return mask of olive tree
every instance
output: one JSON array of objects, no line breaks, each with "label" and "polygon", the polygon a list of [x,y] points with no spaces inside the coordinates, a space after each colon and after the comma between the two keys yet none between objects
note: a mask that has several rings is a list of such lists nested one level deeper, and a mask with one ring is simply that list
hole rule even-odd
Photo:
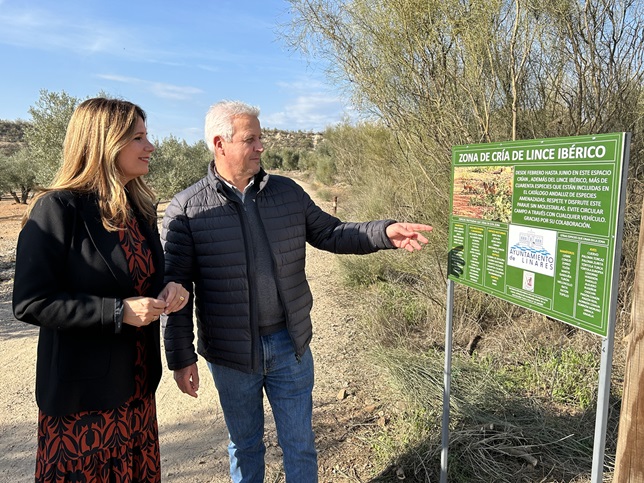
[{"label": "olive tree", "polygon": [[32,119],[25,129],[25,140],[30,155],[33,159],[33,166],[39,166],[34,174],[38,185],[47,185],[52,180],[62,161],[62,152],[67,126],[74,110],[81,100],[68,94],[64,91],[58,92],[50,92],[46,90],[41,90],[39,99],[29,110]]},{"label": "olive tree", "polygon": [[160,199],[168,199],[178,192],[186,188],[206,175],[208,163],[213,157],[203,140],[191,145],[184,140],[180,140],[172,135],[160,141],[155,142],[156,149],[151,158],[150,171],[146,178]]},{"label": "olive tree", "polygon": [[36,185],[36,174],[39,168],[33,157],[27,148],[23,148],[10,155],[0,155],[0,190],[11,195],[16,203],[27,203],[29,195],[34,189]]}]

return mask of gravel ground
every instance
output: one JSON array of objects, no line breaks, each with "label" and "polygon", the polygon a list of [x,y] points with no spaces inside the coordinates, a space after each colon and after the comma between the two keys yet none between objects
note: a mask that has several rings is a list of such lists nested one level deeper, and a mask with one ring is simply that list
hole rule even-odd
[{"label": "gravel ground", "polygon": [[[314,425],[319,453],[319,482],[365,482],[380,471],[372,466],[370,452],[365,435],[377,430],[386,410],[378,399],[376,371],[363,360],[365,340],[358,330],[350,293],[340,286],[336,255],[309,248],[307,258],[307,271],[314,297],[314,335],[312,346],[316,367],[316,387],[314,391]],[[16,483],[33,481],[37,411],[34,399],[37,328],[14,320],[11,310],[11,293],[15,247],[20,218],[25,208],[5,199],[0,204],[0,365],[2,369],[0,399],[0,481]],[[228,482],[227,434],[213,383],[204,361],[199,359],[201,386],[197,400],[182,394],[175,385],[170,371],[165,370],[157,395],[162,465],[164,481],[181,483]],[[281,453],[276,438],[272,418],[268,416],[266,433],[267,453],[267,481],[282,482]],[[323,209],[331,210],[331,204],[316,200]],[[302,184],[315,200],[315,194],[307,184]]]}]

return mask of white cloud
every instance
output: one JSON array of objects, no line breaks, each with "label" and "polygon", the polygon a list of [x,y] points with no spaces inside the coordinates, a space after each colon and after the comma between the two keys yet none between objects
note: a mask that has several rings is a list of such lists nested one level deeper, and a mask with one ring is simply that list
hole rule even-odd
[{"label": "white cloud", "polygon": [[291,81],[279,81],[276,85],[282,90],[292,94],[283,105],[272,111],[263,108],[261,118],[262,125],[268,128],[311,131],[322,131],[331,125],[337,124],[345,116],[345,104],[339,96],[335,93],[328,92],[325,84],[317,79],[301,77]]},{"label": "white cloud", "polygon": [[[7,6],[3,5],[0,15],[0,44],[45,51],[66,52],[83,56],[102,54],[107,57],[131,60],[177,67],[185,66],[211,72],[217,72],[229,68],[230,64],[238,66],[248,62],[248,53],[236,52],[226,48],[213,48],[207,45],[197,49],[184,49],[165,46],[164,40],[172,36],[161,26],[145,25],[145,35],[141,35],[141,31],[123,23],[116,23],[107,17],[95,17],[79,14],[75,17],[73,13],[67,14],[61,10],[49,10],[44,8]],[[254,62],[269,62],[269,60],[258,58]]]},{"label": "white cloud", "polygon": [[180,65],[168,59],[178,57],[179,53],[163,50],[158,43],[149,44],[150,39],[159,39],[163,34],[163,28],[152,25],[146,25],[146,35],[142,36],[138,30],[123,23],[114,23],[107,17],[93,17],[80,14],[76,16],[72,13],[66,15],[61,9],[51,10],[31,6],[10,8],[3,5],[0,15],[0,44],[4,44],[44,51],[69,52],[79,55],[103,54],[112,57],[173,65]]},{"label": "white cloud", "polygon": [[102,79],[122,83],[141,86],[151,92],[157,97],[165,99],[178,100],[187,100],[203,92],[201,89],[190,86],[179,86],[165,83],[155,82],[137,78],[117,75],[102,74],[97,76]]},{"label": "white cloud", "polygon": [[295,91],[310,91],[314,89],[323,89],[327,86],[322,82],[318,80],[314,79],[301,79],[294,81],[278,81],[276,84],[277,86],[286,90]]},{"label": "white cloud", "polygon": [[306,95],[299,96],[287,104],[280,110],[276,112],[270,112],[261,115],[262,125],[267,127],[293,130],[316,131],[322,131],[330,125],[336,124],[341,120],[344,109],[343,105],[339,98],[319,93],[316,94]]},{"label": "white cloud", "polygon": [[221,72],[222,69],[218,67],[214,67],[210,65],[201,64],[197,64],[196,67],[200,69],[205,71],[210,72],[216,73]]},{"label": "white cloud", "polygon": [[100,74],[96,77],[107,80],[124,83],[129,84],[141,84],[145,82],[145,81],[141,79],[123,76],[118,75],[106,74]]},{"label": "white cloud", "polygon": [[182,100],[190,99],[193,96],[203,92],[201,89],[189,86],[179,86],[163,83],[155,82],[150,84],[151,91],[158,97],[167,99]]},{"label": "white cloud", "polygon": [[44,50],[55,50],[62,49],[80,53],[108,52],[122,49],[122,45],[130,43],[131,35],[126,31],[96,22],[76,19],[72,21],[61,17],[53,12],[35,8],[28,11],[19,11],[3,8],[0,18],[0,42],[7,44]]}]

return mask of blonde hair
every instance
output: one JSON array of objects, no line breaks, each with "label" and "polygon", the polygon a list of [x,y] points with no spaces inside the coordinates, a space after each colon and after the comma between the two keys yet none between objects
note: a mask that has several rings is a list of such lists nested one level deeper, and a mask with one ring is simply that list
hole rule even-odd
[{"label": "blonde hair", "polygon": [[[137,105],[123,100],[100,98],[93,98],[82,102],[73,112],[68,125],[63,147],[63,161],[50,186],[41,190],[34,198],[34,201],[48,192],[59,190],[68,190],[80,193],[95,193],[98,198],[100,212],[103,225],[109,232],[123,229],[129,217],[128,198],[150,225],[156,222],[155,197],[153,192],[139,176],[123,186],[116,161],[122,149],[135,137],[138,118],[146,120],[145,112]],[[32,202],[23,219],[23,225],[28,218],[34,203]]]}]

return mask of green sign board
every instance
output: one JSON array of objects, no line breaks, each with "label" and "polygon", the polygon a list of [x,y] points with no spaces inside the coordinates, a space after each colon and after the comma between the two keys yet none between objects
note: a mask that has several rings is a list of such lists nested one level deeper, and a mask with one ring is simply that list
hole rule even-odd
[{"label": "green sign board", "polygon": [[608,134],[456,146],[452,149],[452,186],[450,226],[450,279],[605,337],[619,270],[615,260],[621,244],[626,167],[628,160],[629,137],[627,133]]}]

